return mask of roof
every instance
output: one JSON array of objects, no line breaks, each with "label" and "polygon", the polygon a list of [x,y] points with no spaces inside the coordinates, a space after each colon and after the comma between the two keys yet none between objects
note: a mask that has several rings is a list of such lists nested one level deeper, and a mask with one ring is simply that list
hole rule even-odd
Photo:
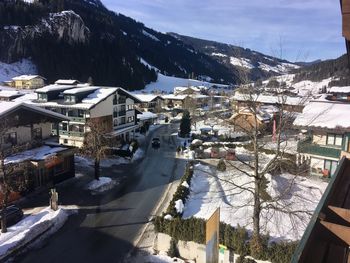
[{"label": "roof", "polygon": [[28,80],[26,81],[31,80],[37,78],[45,79],[44,77],[37,75],[22,75],[12,78],[12,80]]},{"label": "roof", "polygon": [[333,102],[319,101],[312,101],[306,105],[302,113],[298,115],[293,124],[297,126],[310,127],[315,127],[333,129],[339,128],[343,128],[350,129],[350,117],[349,119],[350,111],[350,104],[348,103]]},{"label": "roof", "polygon": [[4,97],[8,98],[16,96],[20,96],[24,95],[24,94],[18,91],[14,90],[1,90],[0,93],[0,97]]},{"label": "roof", "polygon": [[119,89],[116,88],[102,88],[95,90],[95,92],[91,94],[89,94],[86,98],[82,100],[82,103],[97,104],[101,101],[105,99],[114,93]]},{"label": "roof", "polygon": [[350,86],[339,87],[333,86],[335,87],[331,87],[329,90],[330,93],[350,93]]},{"label": "roof", "polygon": [[160,99],[164,99],[162,97],[158,95],[148,94],[132,94],[136,97],[142,102],[150,102],[158,98]]},{"label": "roof", "polygon": [[37,98],[37,94],[33,92],[28,93],[22,94],[23,95],[12,100],[14,102],[29,102],[33,100],[36,100]]},{"label": "roof", "polygon": [[66,79],[60,79],[56,81],[55,84],[64,85],[75,85],[79,83],[79,81],[78,80]]},{"label": "roof", "polygon": [[76,85],[65,85],[51,84],[53,85],[48,85],[41,88],[35,90],[35,92],[44,93],[52,91],[58,91],[63,90],[76,88]]},{"label": "roof", "polygon": [[5,159],[5,164],[16,163],[17,163],[29,160],[36,161],[44,160],[49,157],[54,156],[59,152],[67,150],[69,148],[59,147],[42,146],[40,147],[29,150],[17,153],[10,156]]},{"label": "roof", "polygon": [[63,92],[63,94],[68,95],[73,95],[83,92],[93,91],[99,89],[99,87],[95,86],[86,86],[84,87],[76,87],[72,89],[68,89]]},{"label": "roof", "polygon": [[59,119],[60,121],[69,120],[69,118],[61,114],[48,110],[42,108],[34,105],[22,102],[9,102],[5,101],[7,102],[0,102],[0,118],[5,116],[6,115],[11,113],[16,110],[23,108],[32,111],[37,112],[41,114],[46,115],[53,118]]},{"label": "roof", "polygon": [[164,99],[179,100],[183,100],[188,96],[186,95],[180,95],[168,94],[166,95],[162,95],[163,100]]},{"label": "roof", "polygon": [[252,94],[254,95],[246,94],[238,94],[236,93],[232,98],[233,100],[240,101],[254,101],[262,103],[270,104],[274,104],[297,105],[304,105],[306,101],[306,99],[302,97],[293,97],[287,96],[281,95],[283,96],[263,95],[258,95]]}]

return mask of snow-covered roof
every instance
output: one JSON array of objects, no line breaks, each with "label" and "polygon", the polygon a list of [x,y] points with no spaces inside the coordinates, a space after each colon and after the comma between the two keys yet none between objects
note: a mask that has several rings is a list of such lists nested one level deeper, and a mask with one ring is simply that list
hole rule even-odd
[{"label": "snow-covered roof", "polygon": [[1,90],[0,93],[0,97],[4,97],[9,98],[15,96],[20,96],[24,94],[20,92],[15,90]]},{"label": "snow-covered roof", "polygon": [[4,160],[6,165],[7,164],[14,163],[18,163],[29,160],[36,161],[44,160],[49,157],[54,156],[59,152],[66,150],[68,148],[60,147],[41,146],[41,147],[36,148],[18,153],[12,155],[8,157]]},{"label": "snow-covered roof", "polygon": [[144,102],[150,102],[159,97],[160,98],[162,97],[158,95],[148,94],[132,94],[136,97],[141,101]]},{"label": "snow-covered roof", "polygon": [[262,103],[273,104],[297,105],[304,105],[306,101],[305,102],[306,99],[302,97],[292,97],[283,95],[279,96],[267,95],[257,95],[253,94],[253,95],[244,94],[236,93],[232,98],[233,100],[240,101],[254,101]]},{"label": "snow-covered roof", "polygon": [[350,93],[350,86],[338,87],[334,87],[336,86],[332,87],[329,90],[330,93]]},{"label": "snow-covered roof", "polygon": [[51,84],[53,85],[48,85],[41,88],[35,90],[35,92],[44,93],[52,91],[57,91],[69,89],[72,89],[76,87],[76,85],[65,85]]},{"label": "snow-covered roof", "polygon": [[68,95],[73,95],[83,92],[93,91],[99,89],[99,87],[93,86],[86,86],[84,87],[78,87],[71,89],[65,90],[63,93],[63,94]]},{"label": "snow-covered roof", "polygon": [[79,83],[79,81],[78,80],[66,79],[60,79],[56,81],[55,84],[62,85],[74,85]]},{"label": "snow-covered roof", "polygon": [[0,117],[17,109],[18,108],[23,107],[28,109],[32,111],[34,111],[47,115],[51,117],[60,119],[61,120],[68,120],[70,119],[61,114],[48,110],[42,108],[34,105],[22,102],[15,102],[9,101],[11,102],[5,101],[4,102],[0,102]]},{"label": "snow-covered roof", "polygon": [[158,115],[150,112],[144,112],[141,114],[137,114],[137,119],[143,120],[152,119],[158,118]]},{"label": "snow-covered roof", "polygon": [[82,100],[82,103],[97,104],[101,101],[105,99],[114,93],[119,89],[117,88],[102,88],[95,90],[95,92],[91,94],[89,94],[86,98]]},{"label": "snow-covered roof", "polygon": [[31,80],[37,78],[45,79],[44,77],[37,75],[22,75],[12,78],[12,80],[22,80],[26,81]]},{"label": "snow-covered roof", "polygon": [[169,94],[165,94],[167,95],[162,95],[163,99],[179,100],[183,100],[188,96],[186,95],[179,95]]},{"label": "snow-covered roof", "polygon": [[297,126],[310,127],[315,127],[333,129],[341,128],[346,129],[350,129],[350,117],[349,119],[350,111],[350,104],[346,103],[333,102],[317,101],[312,101],[308,104],[307,104],[302,113],[298,115],[293,124]]},{"label": "snow-covered roof", "polygon": [[19,97],[12,100],[14,102],[29,102],[33,100],[36,100],[37,98],[37,94],[33,92],[29,92],[31,93],[26,93]]}]

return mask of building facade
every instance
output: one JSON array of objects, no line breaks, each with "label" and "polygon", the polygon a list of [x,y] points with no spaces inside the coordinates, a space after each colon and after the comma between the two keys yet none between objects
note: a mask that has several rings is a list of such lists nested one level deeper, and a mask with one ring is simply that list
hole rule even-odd
[{"label": "building facade", "polygon": [[14,77],[12,80],[14,84],[13,85],[15,88],[20,89],[35,89],[43,87],[45,84],[45,78],[41,76],[37,75],[20,75],[22,76]]}]

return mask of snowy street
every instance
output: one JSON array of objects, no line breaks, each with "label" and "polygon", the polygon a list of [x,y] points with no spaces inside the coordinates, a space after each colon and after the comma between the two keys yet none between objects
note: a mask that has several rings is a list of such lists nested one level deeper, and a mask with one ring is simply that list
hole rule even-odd
[{"label": "snowy street", "polygon": [[[42,248],[32,250],[28,253],[16,258],[16,262],[121,262],[125,255],[133,250],[144,227],[149,221],[152,216],[152,212],[156,207],[169,183],[180,178],[183,174],[185,160],[175,158],[176,146],[176,139],[171,136],[178,128],[178,124],[169,124],[150,132],[141,148],[145,153],[145,158],[133,162],[107,168],[102,167],[101,176],[112,178],[116,183],[115,187],[100,194],[92,194],[90,190],[86,188],[93,178],[93,170],[83,162],[76,167],[77,177],[60,184],[57,188],[59,195],[59,203],[63,205],[78,205],[78,213],[70,216],[64,226],[48,239]],[[23,202],[22,207],[34,207],[48,205],[48,195],[45,191],[41,196]],[[161,139],[161,149],[151,149],[150,140],[155,136]]]}]

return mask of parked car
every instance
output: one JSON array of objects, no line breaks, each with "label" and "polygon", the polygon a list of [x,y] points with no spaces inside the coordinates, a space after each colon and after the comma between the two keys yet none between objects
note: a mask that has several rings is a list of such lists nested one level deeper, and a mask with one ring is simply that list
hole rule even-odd
[{"label": "parked car", "polygon": [[[6,216],[7,226],[10,226],[15,224],[20,221],[23,217],[23,213],[22,209],[14,205],[11,205],[6,208]],[[2,218],[2,214],[3,210],[0,210],[0,221]],[[1,224],[0,227],[1,229]]]},{"label": "parked car", "polygon": [[153,138],[152,141],[152,147],[155,148],[159,148],[160,146],[160,139],[158,138]]}]

